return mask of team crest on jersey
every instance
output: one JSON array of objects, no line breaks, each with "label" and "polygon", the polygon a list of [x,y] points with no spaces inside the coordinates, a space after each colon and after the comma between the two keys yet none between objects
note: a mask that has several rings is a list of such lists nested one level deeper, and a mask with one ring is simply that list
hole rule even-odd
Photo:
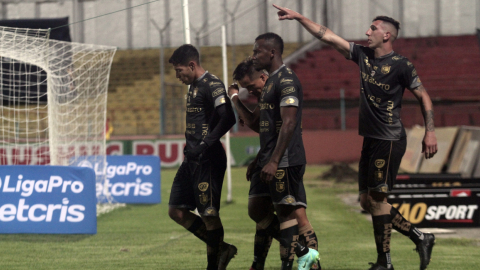
[{"label": "team crest on jersey", "polygon": [[276,185],[276,191],[281,193],[282,192],[285,190],[285,182],[281,181],[279,182],[277,182]]},{"label": "team crest on jersey", "polygon": [[275,174],[275,178],[278,179],[283,179],[283,178],[285,174],[285,170],[277,170]]},{"label": "team crest on jersey", "polygon": [[198,187],[200,191],[204,192],[208,189],[209,185],[207,182],[203,182],[199,183]]},{"label": "team crest on jersey", "polygon": [[410,61],[407,61],[407,64],[409,67],[413,65]]},{"label": "team crest on jersey", "polygon": [[366,65],[366,66],[370,67],[370,64],[367,57],[366,59],[365,57],[364,61]]},{"label": "team crest on jersey", "polygon": [[412,73],[412,77],[416,77],[417,76],[417,72],[416,69],[413,69]]},{"label": "team crest on jersey", "polygon": [[379,169],[383,167],[384,167],[385,164],[385,160],[383,159],[378,159],[376,160],[375,161],[375,166]]},{"label": "team crest on jersey", "polygon": [[207,195],[204,193],[203,193],[199,195],[199,200],[202,205],[203,205],[207,204],[208,200],[208,195]]},{"label": "team crest on jersey", "polygon": [[379,170],[375,172],[375,176],[377,181],[382,181],[383,179],[383,171]]},{"label": "team crest on jersey", "polygon": [[381,71],[383,74],[388,74],[390,72],[391,66],[387,65],[383,65],[385,66],[382,66]]}]

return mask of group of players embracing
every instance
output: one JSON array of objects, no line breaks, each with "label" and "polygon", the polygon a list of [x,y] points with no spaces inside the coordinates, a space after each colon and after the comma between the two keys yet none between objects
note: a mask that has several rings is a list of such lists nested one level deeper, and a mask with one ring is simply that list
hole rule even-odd
[{"label": "group of players embracing", "polygon": [[[183,45],[174,52],[169,61],[175,69],[177,78],[190,87],[186,99],[186,146],[184,150],[185,158],[176,175],[172,186],[169,204],[169,217],[207,244],[207,270],[224,270],[237,252],[237,247],[223,241],[224,231],[219,214],[221,190],[226,168],[226,154],[219,140],[236,122],[232,104],[236,107],[240,122],[259,134],[261,147],[254,161],[248,166],[246,177],[250,182],[248,214],[256,224],[254,247],[254,259],[250,269],[262,270],[273,238],[280,243],[281,270],[292,269],[294,257],[298,257],[298,269],[321,269],[317,236],[306,215],[307,200],[303,179],[306,163],[306,159],[302,136],[302,118],[303,96],[301,83],[295,73],[283,63],[282,56],[284,44],[282,38],[274,33],[266,33],[256,37],[253,48],[253,55],[239,64],[233,74],[234,84],[230,85],[227,92],[223,83],[214,75],[205,70],[200,64],[198,51],[191,45]],[[409,60],[393,51],[393,43],[398,35],[401,23],[389,17],[381,16],[374,18],[366,33],[368,40],[368,47],[348,42],[324,26],[318,24],[292,10],[275,5],[280,20],[296,20],[315,37],[334,48],[348,60],[352,60],[359,66],[361,75],[360,92],[359,133],[364,139],[359,166],[359,194],[361,207],[372,216],[374,235],[378,257],[369,270],[394,270],[390,254],[390,242],[392,228],[410,238],[415,245],[420,258],[420,270],[427,269],[436,237],[432,234],[421,232],[402,216],[386,199],[393,187],[401,160],[406,150],[406,133],[400,118],[401,101],[405,88],[411,91],[418,100],[425,120],[425,133],[422,150],[427,159],[433,157],[437,151],[432,102],[421,82],[413,65]],[[258,99],[258,106],[251,112],[238,97],[239,85]],[[196,208],[200,216],[190,212]]]}]

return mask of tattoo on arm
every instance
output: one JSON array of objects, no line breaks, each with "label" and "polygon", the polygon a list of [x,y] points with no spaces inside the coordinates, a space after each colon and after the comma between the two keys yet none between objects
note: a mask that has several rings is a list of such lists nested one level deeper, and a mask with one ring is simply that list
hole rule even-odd
[{"label": "tattoo on arm", "polygon": [[435,130],[434,123],[434,114],[433,110],[429,110],[425,112],[425,116],[426,130],[429,131],[433,131]]},{"label": "tattoo on arm", "polygon": [[326,27],[322,25],[321,24],[320,29],[316,35],[315,35],[318,39],[322,39],[324,35],[327,30],[327,27]]}]

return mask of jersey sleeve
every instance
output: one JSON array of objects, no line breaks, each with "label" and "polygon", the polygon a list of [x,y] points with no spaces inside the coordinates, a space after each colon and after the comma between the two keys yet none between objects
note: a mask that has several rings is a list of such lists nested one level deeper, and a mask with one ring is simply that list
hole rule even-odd
[{"label": "jersey sleeve", "polygon": [[227,97],[225,87],[223,83],[221,81],[217,80],[212,80],[214,81],[211,81],[208,87],[209,91],[207,91],[206,99],[212,104],[213,104],[214,108],[215,108],[226,103],[227,101]]},{"label": "jersey sleeve", "polygon": [[299,105],[299,89],[300,89],[298,84],[294,78],[286,76],[279,81],[280,97],[280,107],[289,106],[293,106],[298,107]]},{"label": "jersey sleeve", "polygon": [[413,64],[407,59],[406,58],[403,68],[402,72],[401,77],[402,86],[411,90],[416,88],[422,84],[415,68]]},{"label": "jersey sleeve", "polygon": [[358,63],[359,55],[360,57],[361,47],[363,46],[353,43],[354,42],[350,42],[350,50],[348,58],[348,60],[351,60],[355,62],[356,63]]}]

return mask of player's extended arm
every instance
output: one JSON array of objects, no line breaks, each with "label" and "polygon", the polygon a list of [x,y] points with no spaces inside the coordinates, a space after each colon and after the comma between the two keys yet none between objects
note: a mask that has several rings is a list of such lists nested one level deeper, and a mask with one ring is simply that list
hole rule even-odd
[{"label": "player's extended arm", "polygon": [[265,181],[271,181],[273,178],[278,168],[278,165],[288,146],[290,142],[294,132],[297,123],[296,116],[298,108],[294,106],[285,106],[280,109],[282,121],[282,125],[279,132],[279,136],[275,148],[269,161],[263,168],[261,174],[261,179]]},{"label": "player's extended arm", "polygon": [[229,97],[230,97],[234,96],[231,99],[237,110],[237,112],[241,118],[249,128],[258,133],[259,133],[259,122],[260,110],[258,106],[257,106],[253,112],[248,109],[239,98],[238,96],[238,86],[237,84],[233,84],[229,86],[229,90],[228,91]]},{"label": "player's extended arm", "polygon": [[437,146],[437,141],[435,133],[434,118],[434,114],[432,102],[425,88],[421,85],[411,91],[420,103],[421,108],[425,123],[425,135],[422,144],[422,153],[424,153],[426,158],[428,159],[432,157],[436,154],[438,149]]},{"label": "player's extended arm", "polygon": [[277,12],[279,20],[296,20],[309,32],[315,37],[336,49],[339,52],[345,57],[348,58],[350,53],[350,44],[346,40],[342,38],[337,35],[332,31],[325,26],[319,24],[312,21],[306,17],[299,13],[290,9],[286,8],[274,4],[272,5],[280,11]]}]

